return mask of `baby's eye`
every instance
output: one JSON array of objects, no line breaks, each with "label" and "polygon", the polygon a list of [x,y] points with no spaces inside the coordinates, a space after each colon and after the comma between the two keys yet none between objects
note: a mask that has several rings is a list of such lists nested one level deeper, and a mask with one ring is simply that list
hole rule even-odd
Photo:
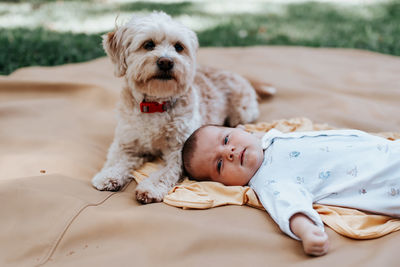
[{"label": "baby's eye", "polygon": [[219,174],[222,166],[222,160],[219,160],[217,164],[217,170]]},{"label": "baby's eye", "polygon": [[224,139],[224,145],[226,145],[227,144],[229,140],[229,136],[227,135]]}]

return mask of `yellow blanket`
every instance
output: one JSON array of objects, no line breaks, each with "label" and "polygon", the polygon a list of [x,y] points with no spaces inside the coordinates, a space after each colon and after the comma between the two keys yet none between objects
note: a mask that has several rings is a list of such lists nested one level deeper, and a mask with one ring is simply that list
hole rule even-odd
[{"label": "yellow blanket", "polygon": [[[192,181],[186,178],[185,180],[174,187],[164,199],[164,203],[174,206],[186,209],[206,209],[226,205],[246,205],[261,209],[263,208],[254,191],[247,186],[226,186],[220,183],[214,182],[200,182]],[[315,204],[314,207],[320,215],[324,223],[340,234],[351,238],[360,239],[368,239],[380,237],[395,231],[400,230],[400,220],[386,216],[369,214],[353,209],[322,205]],[[326,124],[313,124],[309,119],[301,118],[287,120],[279,120],[268,123],[249,124],[245,126],[248,131],[259,132],[265,132],[273,128],[275,128],[283,132],[321,130],[334,129]],[[160,159],[156,161],[147,163],[140,169],[134,172],[135,181],[139,182],[146,178],[151,173],[155,171],[161,167],[163,163]],[[379,133],[379,135],[392,140],[400,138],[399,133]]]}]

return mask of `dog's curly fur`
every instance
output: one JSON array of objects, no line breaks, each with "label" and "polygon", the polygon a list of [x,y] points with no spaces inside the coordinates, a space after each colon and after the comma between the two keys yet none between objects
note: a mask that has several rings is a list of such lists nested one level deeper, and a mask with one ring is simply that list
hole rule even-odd
[{"label": "dog's curly fur", "polygon": [[[238,75],[230,72],[196,66],[196,52],[198,48],[198,41],[195,33],[162,12],[155,12],[145,17],[134,17],[125,25],[103,36],[103,46],[115,67],[115,75],[126,79],[118,106],[118,114],[114,140],[109,149],[106,163],[100,172],[93,177],[92,184],[99,190],[118,190],[132,178],[131,172],[153,157],[160,156],[166,162],[166,166],[138,185],[136,189],[136,197],[141,203],[160,202],[179,179],[182,171],[181,148],[187,137],[196,129],[204,124],[227,124],[232,126],[253,121],[259,116],[257,96],[249,81]],[[139,106],[143,100],[160,102],[169,101],[173,107],[162,113],[141,113]]]}]

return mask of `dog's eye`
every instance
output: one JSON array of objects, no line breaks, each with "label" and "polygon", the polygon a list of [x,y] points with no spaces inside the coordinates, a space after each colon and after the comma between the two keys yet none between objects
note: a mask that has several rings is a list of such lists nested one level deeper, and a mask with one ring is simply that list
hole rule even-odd
[{"label": "dog's eye", "polygon": [[174,46],[176,51],[179,53],[183,51],[184,49],[184,48],[180,43],[176,43]]},{"label": "dog's eye", "polygon": [[153,41],[152,40],[148,40],[150,41],[147,41],[144,43],[143,48],[149,51],[153,50],[155,47],[155,45]]}]

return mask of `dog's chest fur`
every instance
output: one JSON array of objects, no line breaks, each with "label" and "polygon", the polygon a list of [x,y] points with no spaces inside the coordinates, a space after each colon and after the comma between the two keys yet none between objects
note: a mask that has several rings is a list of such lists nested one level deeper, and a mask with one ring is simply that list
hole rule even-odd
[{"label": "dog's chest fur", "polygon": [[121,136],[120,143],[127,149],[135,154],[143,154],[161,155],[161,153],[179,148],[192,131],[199,127],[202,123],[197,107],[193,107],[184,99],[177,99],[172,109],[161,113],[143,113],[140,111],[139,104],[131,98],[129,99],[123,94],[118,111],[118,119],[119,123],[117,127],[117,134]]},{"label": "dog's chest fur", "polygon": [[137,111],[133,111],[131,116],[123,118],[124,122],[123,128],[124,136],[121,141],[127,145],[130,144],[134,145],[138,152],[146,153],[157,154],[167,148],[169,143],[169,134],[168,128],[173,127],[173,121],[169,115],[170,114],[161,114],[153,113],[151,114],[141,113]]}]

